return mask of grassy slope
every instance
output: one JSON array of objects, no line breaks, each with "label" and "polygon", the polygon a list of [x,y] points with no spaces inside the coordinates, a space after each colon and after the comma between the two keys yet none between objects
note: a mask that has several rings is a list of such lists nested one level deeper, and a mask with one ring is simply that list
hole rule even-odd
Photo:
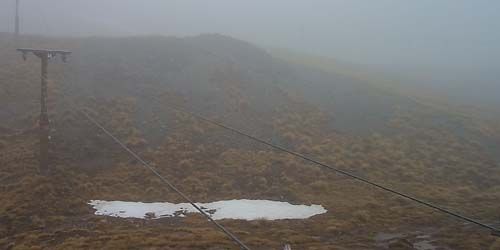
[{"label": "grassy slope", "polygon": [[392,94],[403,95],[421,104],[431,105],[434,108],[445,110],[451,112],[455,115],[469,115],[467,116],[477,115],[473,118],[487,117],[490,118],[482,108],[469,105],[462,105],[459,103],[454,103],[446,97],[438,93],[434,93],[431,89],[414,85],[403,84],[403,78],[382,73],[380,71],[371,69],[369,66],[358,65],[339,62],[332,58],[326,57],[314,56],[284,49],[278,49],[274,48],[268,50],[272,55],[291,63],[303,65],[303,66],[317,68],[330,73],[351,78],[364,83],[369,86],[375,87],[387,94]]},{"label": "grassy slope", "polygon": [[419,87],[415,85],[402,84],[400,80],[396,77],[390,77],[376,71],[371,70],[367,67],[339,62],[331,58],[314,56],[283,49],[270,49],[270,54],[287,62],[317,69],[339,76],[351,79],[365,86],[363,88],[370,89],[374,93],[381,93],[383,98],[388,99],[394,96],[402,97],[412,102],[411,106],[419,106],[420,110],[428,109],[432,114],[441,116],[445,119],[455,120],[453,126],[461,124],[461,132],[467,132],[460,135],[470,140],[479,140],[496,160],[500,161],[500,148],[499,144],[500,126],[500,120],[495,112],[491,112],[492,110],[477,106],[465,105],[451,101],[444,96],[430,91],[424,87]]},{"label": "grassy slope", "polygon": [[[239,56],[232,51],[228,56],[237,62],[230,67],[216,59],[197,55],[207,50],[221,57],[216,44],[221,43],[223,47],[246,48],[252,56],[259,52],[245,44],[219,37],[202,37],[182,40],[158,38],[141,39],[130,42],[128,51],[110,51],[109,46],[116,42],[120,45],[128,40],[67,40],[56,45],[76,51],[70,75],[60,75],[58,65],[52,68],[52,95],[60,98],[64,93],[64,80],[77,81],[88,94],[77,97],[79,103],[87,108],[132,147],[156,166],[158,170],[194,199],[203,202],[223,199],[246,198],[285,200],[294,203],[312,203],[324,205],[331,213],[303,221],[251,222],[226,220],[222,222],[255,249],[277,249],[282,242],[289,242],[297,249],[372,249],[377,246],[374,236],[381,232],[402,232],[407,234],[391,244],[394,249],[408,249],[408,244],[424,233],[431,234],[437,245],[457,249],[497,249],[500,243],[483,231],[370,188],[348,179],[322,170],[289,156],[224,133],[219,129],[144,101],[156,91],[169,91],[166,99],[184,105],[191,102],[184,93],[189,84],[215,84],[220,91],[206,94],[205,86],[195,94],[209,104],[200,111],[207,115],[255,132],[326,162],[451,208],[491,222],[499,221],[497,201],[500,197],[498,167],[478,144],[463,139],[445,126],[422,123],[423,118],[435,121],[436,110],[414,106],[391,110],[389,118],[384,123],[394,134],[374,133],[354,135],[329,129],[336,117],[311,103],[290,85],[286,85],[287,76],[295,74],[280,63],[258,56],[253,60],[263,60],[280,73],[272,76],[277,85],[262,85],[270,73],[258,68],[248,73],[251,62],[245,62],[246,54]],[[36,103],[23,109],[13,108],[4,116],[12,121],[0,139],[0,208],[0,248],[28,249],[33,248],[67,249],[71,248],[234,249],[233,245],[199,216],[190,216],[185,219],[164,219],[156,221],[124,220],[94,216],[86,202],[91,199],[158,201],[181,201],[173,192],[162,188],[161,183],[114,146],[106,137],[79,116],[57,106],[52,118],[58,128],[54,133],[54,160],[58,173],[49,178],[36,176],[36,136],[30,128],[36,118]],[[2,59],[1,87],[17,98],[1,101],[18,106],[36,98],[36,92],[30,92],[30,82],[36,82],[36,62],[21,62],[11,50],[19,44],[1,44],[0,53],[11,56],[8,62]],[[180,85],[161,85],[172,80],[164,79],[161,70],[176,67],[168,64],[169,59],[181,60],[193,56],[182,65],[195,72],[208,61],[214,68],[193,78],[183,75],[176,75]],[[182,51],[177,54],[160,55],[156,60],[137,52],[124,60],[120,52],[141,51],[138,45],[145,44],[163,47],[165,51]],[[243,117],[260,115],[259,119],[268,120],[252,127],[244,127],[236,113]],[[27,38],[24,42],[37,41],[33,46],[56,46],[51,39]],[[259,112],[261,103],[276,105],[279,109],[274,112]],[[157,143],[151,144],[151,128],[166,125],[166,130],[155,133]],[[143,93],[130,92],[125,86],[141,85]],[[89,49],[101,48],[102,58],[96,58]],[[152,115],[139,118],[143,110],[150,110]],[[154,65],[155,71],[145,74],[149,65]],[[18,124],[26,128],[15,134]],[[105,64],[95,64],[99,60],[105,60]],[[31,72],[20,77],[24,71]],[[116,90],[111,98],[110,91]]]}]

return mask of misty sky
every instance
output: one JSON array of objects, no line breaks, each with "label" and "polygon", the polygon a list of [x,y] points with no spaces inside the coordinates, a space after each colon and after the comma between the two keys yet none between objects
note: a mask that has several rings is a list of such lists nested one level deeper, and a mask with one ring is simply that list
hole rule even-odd
[{"label": "misty sky", "polygon": [[[446,66],[462,68],[500,69],[500,1],[493,0],[312,0],[91,0],[22,0],[22,30],[26,33],[41,33],[53,35],[134,35],[151,34],[174,35],[190,35],[202,33],[222,33],[267,46],[288,48],[331,57],[350,62],[367,64],[437,66]],[[0,31],[12,31],[14,0],[0,0]]]}]

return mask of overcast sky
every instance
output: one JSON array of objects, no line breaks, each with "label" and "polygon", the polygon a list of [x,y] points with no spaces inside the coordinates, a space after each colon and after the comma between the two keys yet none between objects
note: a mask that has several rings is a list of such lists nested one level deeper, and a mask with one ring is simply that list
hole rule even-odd
[{"label": "overcast sky", "polygon": [[[332,57],[345,61],[367,64],[397,64],[431,66],[450,66],[460,68],[485,68],[500,69],[500,1],[493,0],[308,0],[21,0],[22,30],[26,33],[43,33],[53,35],[134,35],[151,34],[174,35],[190,35],[202,33],[221,33],[268,46],[289,48]],[[13,31],[13,12],[15,0],[0,0],[0,31]]]}]

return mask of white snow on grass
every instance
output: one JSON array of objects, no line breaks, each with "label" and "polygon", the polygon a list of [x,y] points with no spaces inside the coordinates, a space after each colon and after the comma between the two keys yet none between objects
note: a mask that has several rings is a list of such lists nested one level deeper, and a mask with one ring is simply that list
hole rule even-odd
[{"label": "white snow on grass", "polygon": [[[229,200],[225,201],[220,201],[209,203],[197,203],[197,205],[210,215],[214,220],[229,219],[252,220],[270,220],[293,219],[306,219],[316,215],[323,214],[328,211],[320,205],[293,205],[287,202],[283,202],[264,200]],[[152,203],[113,201],[92,200],[88,203],[96,210],[95,214],[100,215],[127,218],[155,219],[167,217],[174,217],[176,216],[183,217],[188,213],[200,213],[188,203],[181,203],[177,204],[165,202],[163,203]]]}]

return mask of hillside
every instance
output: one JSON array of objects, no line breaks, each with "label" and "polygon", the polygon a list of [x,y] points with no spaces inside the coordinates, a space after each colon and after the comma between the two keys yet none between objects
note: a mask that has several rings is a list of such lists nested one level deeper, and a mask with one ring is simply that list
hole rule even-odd
[{"label": "hillside", "polygon": [[[479,140],[491,154],[493,158],[499,159],[498,142],[498,137],[491,134],[498,134],[500,126],[500,121],[497,108],[493,108],[480,101],[473,105],[468,102],[463,102],[450,97],[450,95],[465,95],[456,93],[462,91],[461,84],[457,82],[457,86],[447,86],[450,93],[446,94],[431,87],[434,83],[423,81],[436,75],[432,75],[420,79],[420,84],[412,75],[405,77],[399,75],[404,75],[408,71],[403,71],[396,74],[390,74],[379,69],[364,65],[358,65],[339,62],[331,58],[314,56],[281,49],[270,49],[271,54],[288,62],[305,67],[318,69],[336,76],[343,76],[345,82],[361,84],[363,89],[379,99],[383,99],[388,104],[375,115],[387,113],[391,106],[402,107],[403,112],[413,113],[410,109],[416,108],[421,110],[429,109],[435,118],[428,117],[424,120],[432,124],[440,123],[440,125],[445,125],[445,130],[454,130],[458,134],[472,140]],[[350,117],[357,117],[357,113],[351,113],[346,117],[347,127],[351,127],[353,123],[349,121]],[[360,123],[364,127],[363,131],[370,130],[371,123]],[[368,106],[374,106],[374,98],[368,98]],[[354,105],[346,105],[341,104],[348,112]],[[332,88],[329,83],[325,84],[327,91]],[[311,95],[311,101],[321,95]],[[493,96],[497,93],[493,90],[489,95]],[[357,101],[360,99],[348,98],[352,101]],[[352,83],[347,89],[353,90]],[[443,85],[438,88],[447,89]]]},{"label": "hillside", "polygon": [[[156,201],[182,202],[179,197],[117,147],[114,143],[74,110],[83,107],[154,166],[165,176],[194,200],[204,202],[226,199],[263,199],[287,201],[293,204],[322,204],[329,212],[306,220],[258,221],[225,220],[221,222],[253,249],[277,249],[287,241],[295,249],[408,249],[426,243],[442,249],[499,249],[500,241],[485,231],[335,174],[169,109],[170,104],[178,105],[362,176],[492,224],[499,224],[500,170],[498,161],[500,136],[498,124],[446,106],[421,102],[402,94],[368,84],[355,77],[315,67],[285,61],[245,42],[216,34],[182,38],[155,37],[55,39],[40,37],[24,37],[16,40],[8,34],[0,34],[0,116],[0,153],[0,244],[0,248],[13,249],[45,248],[50,249],[236,249],[234,245],[200,216],[154,220],[124,219],[97,216],[87,203],[91,200]],[[39,93],[39,62],[32,55],[25,63],[16,51],[16,47],[49,47],[73,50],[69,63],[53,62],[50,66],[49,85],[52,128],[52,158],[56,171],[51,177],[38,177],[35,153],[37,145],[36,123]]]}]

